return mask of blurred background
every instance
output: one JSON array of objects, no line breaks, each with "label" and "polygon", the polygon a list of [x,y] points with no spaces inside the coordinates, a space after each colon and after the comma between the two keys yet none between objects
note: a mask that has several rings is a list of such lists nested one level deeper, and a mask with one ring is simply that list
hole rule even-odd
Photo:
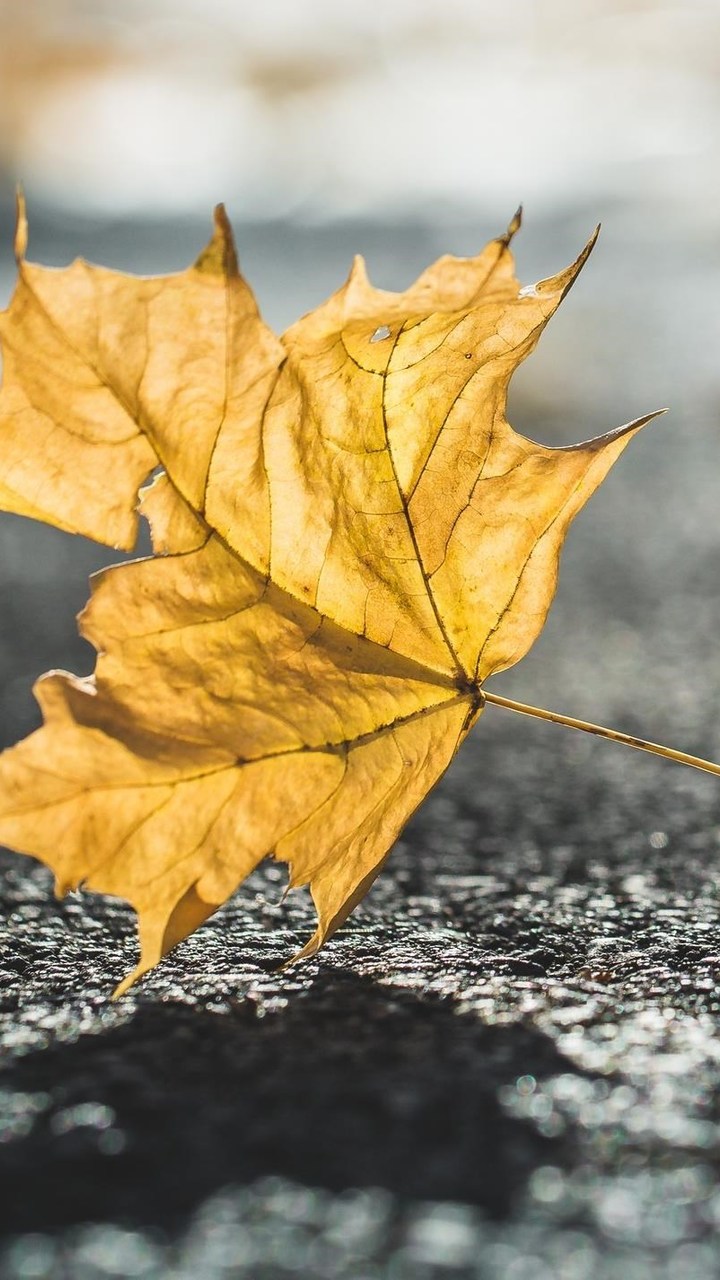
[{"label": "blurred background", "polygon": [[[710,608],[703,565],[714,561],[720,536],[716,497],[720,319],[715,299],[719,265],[720,99],[720,8],[714,0],[518,0],[510,7],[483,0],[391,0],[386,3],[274,0],[249,6],[229,0],[0,0],[0,292],[6,301],[12,289],[13,191],[18,180],[26,187],[31,221],[30,257],[59,266],[78,254],[129,270],[154,273],[183,268],[207,236],[211,206],[223,198],[234,220],[242,262],[267,319],[281,329],[340,283],[354,252],[363,251],[377,284],[402,288],[440,252],[471,254],[503,228],[521,200],[526,224],[516,243],[521,278],[528,283],[568,263],[600,219],[604,232],[583,277],[513,387],[511,406],[515,427],[549,444],[582,439],[665,403],[673,410],[636,443],[570,538],[561,592],[547,635],[505,689],[557,699],[580,714],[612,714],[614,692],[623,701],[622,672],[642,648],[657,717],[678,694],[663,681],[693,682],[693,657],[670,670],[666,645],[682,643],[683,616]],[[28,686],[49,664],[90,668],[91,656],[74,636],[74,614],[84,601],[86,573],[108,559],[106,552],[8,517],[0,527],[0,733],[7,744],[37,722]],[[579,646],[597,678],[572,666]],[[602,595],[603,632],[588,618]]]}]

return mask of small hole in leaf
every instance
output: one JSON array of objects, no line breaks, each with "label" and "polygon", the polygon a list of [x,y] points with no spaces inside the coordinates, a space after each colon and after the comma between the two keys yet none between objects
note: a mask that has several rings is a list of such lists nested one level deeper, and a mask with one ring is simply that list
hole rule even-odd
[{"label": "small hole in leaf", "polygon": [[387,325],[381,325],[375,330],[370,339],[370,343],[374,343],[389,338],[391,335],[391,328]]}]

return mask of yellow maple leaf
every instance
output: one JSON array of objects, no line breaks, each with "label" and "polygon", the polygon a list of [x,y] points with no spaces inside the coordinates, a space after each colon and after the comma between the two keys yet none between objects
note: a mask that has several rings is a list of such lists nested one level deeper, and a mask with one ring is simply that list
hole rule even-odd
[{"label": "yellow maple leaf", "polygon": [[36,685],[46,725],[0,759],[0,840],[45,861],[55,872],[59,893],[79,885],[129,899],[139,914],[141,962],[117,990],[125,989],[217,908],[268,853],[288,863],[291,886],[310,885],[318,916],[318,929],[300,955],[315,952],[367,891],[403,825],[447,766],[488,700],[562,720],[485,693],[485,678],[522,658],[543,626],[555,588],[559,554],[569,524],[646,418],[573,448],[549,449],[517,435],[504,418],[508,382],[574,281],[593,243],[570,268],[530,289],[519,288],[508,244],[520,220],[474,259],[441,258],[402,294],[375,290],[358,259],[345,286],[278,340],[265,325],[238,267],[230,226],[219,208],[213,238],[192,268],[172,277],[139,279],[79,262],[55,272],[25,261],[26,219],[21,201],[16,242],[20,282],[0,325],[5,367],[0,403],[0,506],[126,549],[136,540],[139,487],[155,467],[163,469],[141,495],[140,509],[150,522],[155,556],[97,574],[80,627],[99,652],[95,674],[87,680],[52,672]]}]

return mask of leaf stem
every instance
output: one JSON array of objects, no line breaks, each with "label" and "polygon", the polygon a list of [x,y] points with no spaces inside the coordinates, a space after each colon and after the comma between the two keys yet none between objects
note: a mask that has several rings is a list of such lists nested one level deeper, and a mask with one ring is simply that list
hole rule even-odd
[{"label": "leaf stem", "polygon": [[509,699],[483,690],[483,697],[485,701],[519,713],[593,734],[646,752],[651,753],[700,770],[720,776],[720,765],[698,757],[621,732]]}]

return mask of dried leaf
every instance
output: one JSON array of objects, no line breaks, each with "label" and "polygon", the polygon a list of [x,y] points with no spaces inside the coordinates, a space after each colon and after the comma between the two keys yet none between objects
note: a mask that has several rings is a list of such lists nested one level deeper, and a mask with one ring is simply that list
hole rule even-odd
[{"label": "dried leaf", "polygon": [[404,293],[386,293],[371,286],[359,258],[343,288],[278,339],[266,327],[238,267],[229,223],[218,208],[213,239],[192,268],[173,277],[139,279],[79,262],[54,272],[25,261],[26,223],[21,207],[17,241],[19,286],[0,326],[6,364],[0,403],[1,506],[126,549],[135,544],[139,486],[158,464],[163,470],[142,493],[141,509],[151,524],[155,556],[98,574],[80,627],[99,652],[94,678],[51,673],[36,686],[46,725],[0,760],[0,839],[52,866],[61,892],[78,885],[128,898],[138,912],[142,959],[121,991],[206,918],[268,853],[289,864],[291,885],[310,885],[319,927],[300,955],[314,952],[367,891],[405,822],[446,767],[485,704],[484,680],[523,657],[541,630],[555,589],[559,554],[570,523],[646,418],[573,448],[546,448],[517,435],[504,418],[508,382],[577,276],[594,241],[570,268],[530,289],[519,289],[508,244],[520,220],[474,259],[441,258]]}]

